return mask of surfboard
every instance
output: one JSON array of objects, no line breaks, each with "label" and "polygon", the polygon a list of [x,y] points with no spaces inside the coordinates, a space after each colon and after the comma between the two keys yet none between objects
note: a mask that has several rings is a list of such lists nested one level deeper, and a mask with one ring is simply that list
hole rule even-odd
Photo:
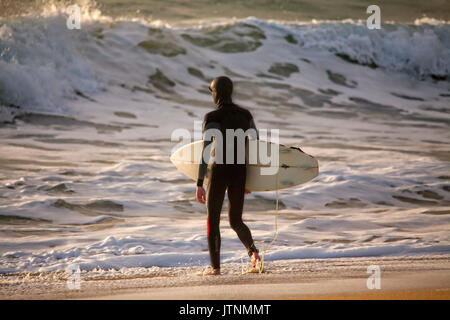
[{"label": "surfboard", "polygon": [[[246,189],[250,191],[266,191],[279,190],[295,186],[309,181],[318,176],[319,170],[318,161],[312,156],[303,152],[300,148],[287,146],[280,144],[275,144],[275,148],[279,153],[279,161],[278,168],[272,168],[275,174],[267,174],[267,171],[271,164],[259,157],[260,147],[270,158],[272,147],[272,143],[258,140],[256,143],[256,148],[250,148],[247,144],[246,153],[247,174],[246,179]],[[172,153],[170,159],[176,168],[192,180],[197,181],[199,163],[200,163],[203,141],[199,140],[181,147]],[[208,184],[208,174],[211,167],[211,163],[209,163],[204,182]],[[249,148],[252,153],[257,152],[258,156],[249,153]],[[266,167],[266,173],[262,169]]]}]

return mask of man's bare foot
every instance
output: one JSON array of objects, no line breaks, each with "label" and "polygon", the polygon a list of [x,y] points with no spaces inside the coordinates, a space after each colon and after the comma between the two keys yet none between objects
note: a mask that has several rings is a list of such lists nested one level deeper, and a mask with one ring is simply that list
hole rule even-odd
[{"label": "man's bare foot", "polygon": [[249,273],[259,273],[263,272],[262,268],[261,259],[259,256],[260,255],[256,252],[253,252],[251,258],[252,267],[246,272]]},{"label": "man's bare foot", "polygon": [[202,272],[203,273],[197,274],[203,276],[217,275],[221,275],[220,270],[220,268],[217,268],[209,267]]},{"label": "man's bare foot", "polygon": [[261,260],[259,256],[258,252],[253,252],[251,257],[252,267],[255,267],[257,265],[258,261],[262,261]]}]

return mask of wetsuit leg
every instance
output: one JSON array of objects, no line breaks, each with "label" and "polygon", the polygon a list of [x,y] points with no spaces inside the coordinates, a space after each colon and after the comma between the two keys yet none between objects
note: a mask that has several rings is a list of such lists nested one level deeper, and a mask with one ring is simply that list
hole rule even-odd
[{"label": "wetsuit leg", "polygon": [[207,232],[208,242],[211,264],[212,268],[220,268],[220,248],[221,244],[220,231],[220,217],[227,184],[226,173],[223,167],[213,165],[210,174],[206,197],[207,199],[206,203],[207,211]]},{"label": "wetsuit leg", "polygon": [[230,167],[229,174],[230,181],[228,187],[227,194],[228,192],[228,209],[230,226],[237,234],[239,238],[246,248],[248,252],[249,256],[251,256],[253,252],[257,252],[250,230],[244,223],[242,219],[245,191],[246,169],[245,165],[235,165],[237,166]]}]

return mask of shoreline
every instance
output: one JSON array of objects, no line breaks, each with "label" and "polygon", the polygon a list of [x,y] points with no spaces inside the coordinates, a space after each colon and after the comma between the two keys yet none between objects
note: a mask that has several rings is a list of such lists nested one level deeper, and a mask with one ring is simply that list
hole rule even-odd
[{"label": "shoreline", "polygon": [[[263,274],[240,274],[241,265],[236,263],[222,264],[223,275],[219,276],[200,277],[196,275],[203,267],[191,267],[161,268],[159,274],[153,276],[111,277],[106,279],[94,278],[83,280],[83,273],[79,290],[68,290],[66,281],[60,278],[35,274],[33,279],[22,281],[16,276],[2,275],[0,279],[0,299],[78,299],[171,300],[251,300],[319,299],[323,300],[346,299],[450,299],[450,255],[392,257],[305,259],[271,261],[267,263],[267,272]],[[367,289],[367,280],[370,275],[366,272],[369,265],[378,265],[380,269],[381,289]]]}]

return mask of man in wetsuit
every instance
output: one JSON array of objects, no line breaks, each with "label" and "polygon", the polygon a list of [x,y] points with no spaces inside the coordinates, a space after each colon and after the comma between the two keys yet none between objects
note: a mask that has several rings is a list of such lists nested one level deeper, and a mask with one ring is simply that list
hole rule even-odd
[{"label": "man in wetsuit", "polygon": [[[245,193],[250,193],[245,190],[246,176],[246,165],[238,153],[244,151],[237,148],[236,137],[227,138],[226,129],[236,130],[241,129],[245,132],[249,129],[253,129],[257,136],[257,132],[251,112],[234,104],[231,98],[233,87],[232,81],[227,77],[222,76],[214,79],[209,87],[216,105],[217,109],[206,114],[204,118],[203,127],[204,141],[202,153],[203,157],[199,169],[196,193],[197,201],[204,204],[206,201],[207,215],[207,234],[211,265],[202,275],[220,275],[220,248],[221,242],[219,225],[220,221],[220,215],[226,190],[228,195],[228,211],[230,225],[246,248],[253,265],[251,270],[255,268],[259,259],[258,251],[254,244],[250,229],[243,223],[242,216]],[[203,187],[203,182],[207,169],[209,155],[205,153],[205,149],[211,142],[211,135],[206,139],[208,130],[222,134],[222,162],[216,158],[212,162],[212,166],[208,176],[207,193]],[[234,148],[232,162],[228,161],[227,154],[233,151],[229,148]],[[215,157],[219,154],[218,149],[210,153]],[[216,142],[215,148],[219,148]]]}]

